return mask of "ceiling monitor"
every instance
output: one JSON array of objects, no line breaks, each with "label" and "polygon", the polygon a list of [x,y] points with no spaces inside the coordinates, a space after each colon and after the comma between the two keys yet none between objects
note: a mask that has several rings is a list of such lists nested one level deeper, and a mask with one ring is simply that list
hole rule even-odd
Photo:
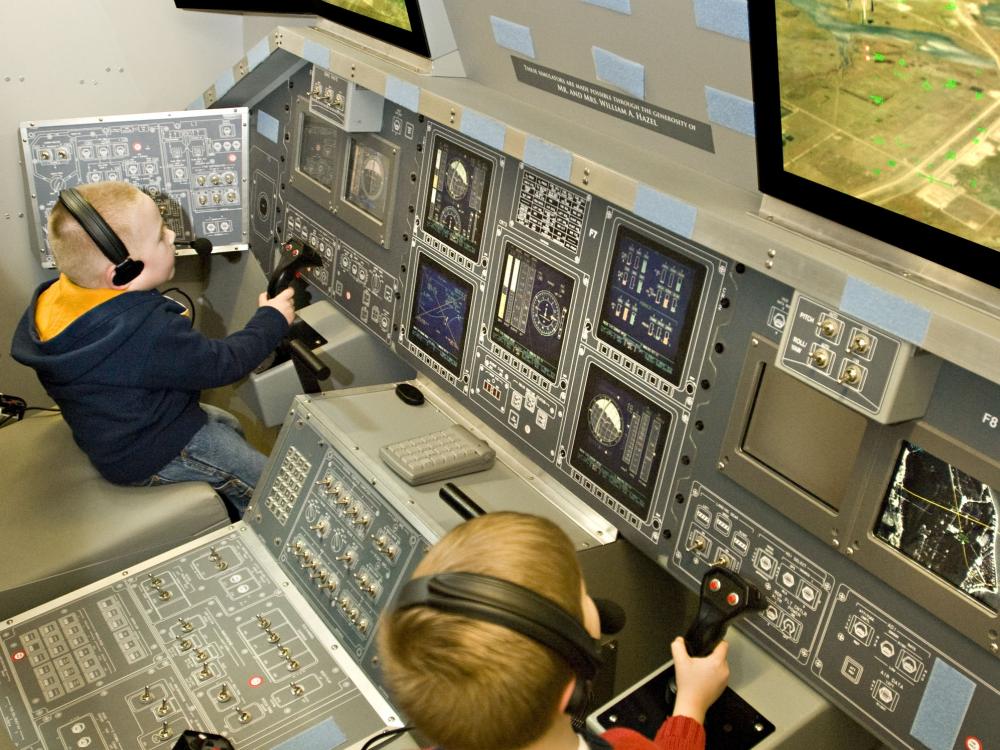
[{"label": "ceiling monitor", "polygon": [[[749,11],[759,187],[764,194],[895,246],[876,250],[871,256],[901,270],[916,269],[923,278],[941,278],[940,271],[926,268],[928,261],[1000,288],[1000,128],[994,115],[1000,76],[990,19],[985,12],[968,13],[961,5],[944,6],[930,15],[920,12],[919,4],[860,0],[766,0],[747,4]],[[817,223],[807,218],[798,227],[811,230]],[[832,237],[839,229],[815,229]],[[850,244],[865,244],[864,238],[854,238]]]}]

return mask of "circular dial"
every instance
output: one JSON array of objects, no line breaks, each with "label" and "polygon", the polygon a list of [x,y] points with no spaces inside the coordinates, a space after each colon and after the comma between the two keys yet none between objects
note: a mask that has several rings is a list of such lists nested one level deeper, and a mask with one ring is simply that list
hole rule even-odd
[{"label": "circular dial", "polygon": [[378,152],[368,151],[363,156],[360,186],[367,197],[373,200],[380,198],[386,184],[385,169],[381,156]]},{"label": "circular dial", "polygon": [[453,200],[458,201],[462,200],[468,192],[469,186],[469,178],[467,169],[464,163],[460,159],[455,159],[450,162],[447,168],[445,180],[446,189],[449,195]]},{"label": "circular dial", "polygon": [[610,447],[614,446],[621,440],[623,433],[623,422],[621,413],[616,403],[611,397],[604,395],[598,395],[591,402],[588,408],[588,421],[591,433],[601,444]]},{"label": "circular dial", "polygon": [[531,303],[531,319],[536,329],[542,336],[549,337],[557,333],[561,319],[561,307],[555,294],[549,290],[542,290],[536,294]]},{"label": "circular dial", "polygon": [[462,223],[462,217],[458,210],[452,206],[447,206],[441,212],[440,217],[440,221],[452,235],[461,235],[463,230]]}]

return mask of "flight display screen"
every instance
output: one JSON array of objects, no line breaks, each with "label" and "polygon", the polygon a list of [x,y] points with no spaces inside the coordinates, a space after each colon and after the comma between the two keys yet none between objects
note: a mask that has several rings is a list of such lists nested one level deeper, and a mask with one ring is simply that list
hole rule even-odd
[{"label": "flight display screen", "polygon": [[454,374],[458,375],[461,368],[473,288],[471,284],[421,254],[418,264],[408,335],[409,340]]},{"label": "flight display screen", "polygon": [[994,612],[1000,611],[997,571],[998,515],[1000,511],[1000,492],[913,444],[904,441],[884,504],[874,530],[876,537],[941,578],[952,586],[984,604]]},{"label": "flight display screen", "polygon": [[658,374],[676,386],[681,378],[698,302],[706,273],[702,265],[622,225],[616,235],[610,270],[597,329],[598,337],[617,350]]},{"label": "flight display screen", "polygon": [[573,291],[574,282],[572,278],[508,241],[506,246],[492,329],[492,340],[550,381],[556,381],[564,334]]},{"label": "flight display screen", "polygon": [[337,151],[339,128],[324,119],[307,113],[303,115],[298,160],[298,170],[328,189],[332,189],[336,180],[338,155]]},{"label": "flight display screen", "polygon": [[646,518],[654,492],[671,420],[670,414],[599,367],[591,365],[579,413],[574,437],[571,461],[573,466],[639,517]]},{"label": "flight display screen", "polygon": [[385,222],[390,182],[393,178],[392,171],[392,157],[369,143],[363,143],[352,137],[349,157],[348,172],[344,198],[349,202],[380,222]]},{"label": "flight display screen", "polygon": [[322,0],[326,3],[352,12],[361,14],[375,21],[388,24],[406,31],[410,31],[412,27],[409,12],[407,8],[406,0]]},{"label": "flight display screen", "polygon": [[424,230],[474,262],[478,261],[482,240],[484,217],[486,211],[493,166],[492,162],[443,137],[436,137],[434,144],[430,186],[423,225]]}]

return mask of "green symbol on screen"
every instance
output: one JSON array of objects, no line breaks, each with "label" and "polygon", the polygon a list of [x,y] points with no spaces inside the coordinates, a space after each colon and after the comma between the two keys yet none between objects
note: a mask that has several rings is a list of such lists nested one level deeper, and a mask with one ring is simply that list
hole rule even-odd
[{"label": "green symbol on screen", "polygon": [[887,165],[892,168],[896,167],[897,163],[895,160],[888,160]]},{"label": "green symbol on screen", "polygon": [[984,93],[982,92],[976,92],[975,99],[979,100],[984,98]]},{"label": "green symbol on screen", "polygon": [[884,137],[880,136],[874,136],[872,139],[874,144],[879,145],[884,145],[886,142]]},{"label": "green symbol on screen", "polygon": [[901,66],[902,67],[906,67],[908,64],[905,59],[901,58],[897,61],[897,65]]},{"label": "green symbol on screen", "polygon": [[881,53],[875,53],[874,58],[875,62],[881,62],[886,60],[885,56]]},{"label": "green symbol on screen", "polygon": [[950,89],[955,89],[958,85],[956,80],[952,79],[950,79],[944,84],[945,88]]},{"label": "green symbol on screen", "polygon": [[957,157],[957,153],[952,150],[947,153],[946,158],[950,160],[955,160]]},{"label": "green symbol on screen", "polygon": [[870,99],[873,103],[877,105],[881,105],[884,101],[884,97],[876,95],[870,95]]},{"label": "green symbol on screen", "polygon": [[926,79],[922,81],[921,86],[923,89],[929,91],[933,89],[933,85],[927,80]]}]

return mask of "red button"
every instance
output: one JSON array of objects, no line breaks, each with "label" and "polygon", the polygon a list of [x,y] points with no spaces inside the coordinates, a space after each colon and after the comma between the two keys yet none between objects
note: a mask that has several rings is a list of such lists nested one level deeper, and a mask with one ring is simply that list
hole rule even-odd
[{"label": "red button", "polygon": [[740,599],[739,595],[734,592],[727,595],[726,599],[727,603],[731,606],[735,606],[739,603]]},{"label": "red button", "polygon": [[716,591],[720,590],[721,586],[721,582],[716,578],[714,578],[709,581],[708,588],[712,591]]}]

